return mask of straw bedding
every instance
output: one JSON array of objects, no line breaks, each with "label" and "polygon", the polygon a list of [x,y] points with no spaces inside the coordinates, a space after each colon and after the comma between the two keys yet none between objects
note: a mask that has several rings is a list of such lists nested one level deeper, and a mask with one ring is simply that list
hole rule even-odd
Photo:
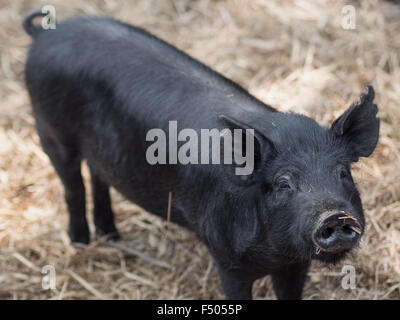
[{"label": "straw bedding", "polygon": [[[145,28],[236,81],[262,100],[282,111],[297,111],[313,117],[324,124],[328,124],[358,98],[366,83],[374,86],[381,119],[381,133],[379,145],[373,156],[354,165],[354,176],[362,195],[367,222],[367,229],[360,248],[335,267],[314,263],[308,277],[304,293],[304,299],[400,299],[400,132],[398,128],[400,121],[400,5],[379,0],[349,1],[356,9],[356,30],[346,30],[341,27],[343,6],[349,2],[324,0],[306,1],[229,0],[211,1],[207,0],[65,1],[53,0],[59,21],[76,14],[105,14]],[[23,70],[26,50],[31,40],[22,30],[21,21],[27,11],[47,5],[46,1],[23,1],[0,0],[0,299],[187,299],[224,298],[216,270],[204,246],[191,233],[148,214],[112,190],[117,225],[124,237],[122,245],[139,251],[149,257],[170,264],[171,268],[159,267],[126,251],[104,245],[100,239],[89,246],[71,246],[66,233],[67,216],[62,187],[47,157],[40,148],[23,80]],[[357,278],[355,291],[342,289],[342,267],[347,264],[355,266]],[[275,299],[269,277],[256,281],[254,295],[256,299]],[[54,266],[56,273],[56,288],[48,291],[42,288],[42,268],[45,264]],[[86,184],[89,177],[87,167],[82,165]],[[88,208],[92,208],[88,189]]]}]

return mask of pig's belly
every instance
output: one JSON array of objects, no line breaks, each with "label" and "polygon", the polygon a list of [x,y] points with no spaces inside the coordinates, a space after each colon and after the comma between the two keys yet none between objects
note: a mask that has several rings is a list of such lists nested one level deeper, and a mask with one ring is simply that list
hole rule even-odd
[{"label": "pig's belly", "polygon": [[[117,191],[121,193],[125,198],[141,207],[148,212],[156,215],[166,219],[168,218],[168,206],[169,192],[164,191],[160,190],[156,187],[153,189],[145,189],[140,186],[136,185],[132,185],[131,187],[126,188],[118,188],[118,186],[115,187]],[[171,203],[170,216],[170,220],[184,227],[191,229],[191,227],[187,220],[185,219],[185,215],[180,206],[174,205],[172,199]]]},{"label": "pig's belly", "polygon": [[[170,179],[164,175],[163,179],[157,179],[157,174],[161,174],[156,168],[149,166],[144,166],[133,159],[127,162],[131,164],[127,169],[125,164],[119,166],[108,163],[106,159],[102,159],[98,154],[95,159],[89,160],[91,166],[95,166],[97,173],[98,171],[105,182],[113,187],[128,200],[141,207],[148,212],[167,219],[168,215],[168,211],[169,193],[171,192],[172,196],[170,217],[171,221],[179,224],[190,229],[190,225],[185,218],[184,209],[178,200],[175,196],[180,188],[179,184],[174,182],[174,174],[170,173]],[[161,171],[165,172],[165,169]]]}]

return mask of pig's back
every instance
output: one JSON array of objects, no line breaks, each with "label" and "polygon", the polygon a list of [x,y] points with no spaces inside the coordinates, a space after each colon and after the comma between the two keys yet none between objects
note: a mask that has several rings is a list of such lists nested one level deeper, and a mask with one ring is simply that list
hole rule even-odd
[{"label": "pig's back", "polygon": [[[186,126],[197,128],[192,122],[194,117],[202,128],[206,125],[214,127],[218,126],[217,115],[232,110],[246,108],[255,109],[266,107],[239,86],[181,51],[141,29],[104,17],[77,17],[58,24],[55,30],[47,30],[39,33],[31,48],[27,64],[27,78],[33,78],[36,83],[58,82],[64,91],[69,88],[80,91],[89,88],[100,93],[105,92],[115,100],[120,101],[118,107],[128,114],[134,113],[135,118],[144,121],[156,112],[170,113],[171,119],[179,120],[181,114],[189,111],[192,116]],[[186,116],[180,119],[184,125]],[[44,73],[43,69],[52,70]],[[210,116],[215,121],[210,122]]]}]

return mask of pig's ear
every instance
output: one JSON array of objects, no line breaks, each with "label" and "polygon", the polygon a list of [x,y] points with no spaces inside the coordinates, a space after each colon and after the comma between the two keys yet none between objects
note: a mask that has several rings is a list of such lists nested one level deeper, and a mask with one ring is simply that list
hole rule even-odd
[{"label": "pig's ear", "polygon": [[374,150],[377,144],[379,135],[380,119],[376,117],[378,110],[377,105],[373,103],[375,95],[374,90],[372,86],[366,86],[366,93],[361,94],[359,103],[354,104],[337,119],[333,123],[331,129],[336,135],[341,136],[348,142],[353,162],[354,161],[358,161],[359,157],[368,157]]},{"label": "pig's ear", "polygon": [[[265,176],[261,173],[266,165],[262,165],[276,153],[272,142],[267,138],[249,125],[225,115],[219,117],[220,122],[227,128],[221,134],[220,144],[221,163],[224,172],[230,181],[239,186],[247,186],[261,181]],[[224,158],[225,153],[224,150],[226,141],[226,136],[229,132],[232,140],[232,152],[230,157],[231,163]],[[245,163],[238,163],[238,159],[245,159]]]}]

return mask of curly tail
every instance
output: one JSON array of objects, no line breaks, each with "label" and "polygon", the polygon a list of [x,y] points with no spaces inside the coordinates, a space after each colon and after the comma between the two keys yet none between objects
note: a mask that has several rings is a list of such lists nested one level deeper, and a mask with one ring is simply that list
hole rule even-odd
[{"label": "curly tail", "polygon": [[32,24],[32,20],[37,17],[43,17],[47,15],[46,13],[42,13],[42,11],[40,10],[32,10],[34,11],[30,11],[25,17],[23,22],[23,26],[25,30],[31,37],[35,38],[37,35],[41,30],[41,28]]}]

